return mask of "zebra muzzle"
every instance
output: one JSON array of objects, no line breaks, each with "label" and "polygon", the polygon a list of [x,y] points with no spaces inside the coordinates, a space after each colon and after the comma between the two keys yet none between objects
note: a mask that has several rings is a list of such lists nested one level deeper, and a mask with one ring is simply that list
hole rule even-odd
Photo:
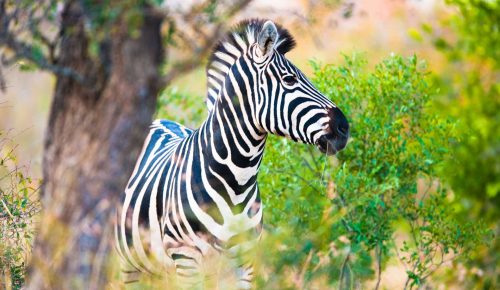
[{"label": "zebra muzzle", "polygon": [[320,151],[328,155],[332,155],[345,148],[349,138],[349,123],[340,109],[335,107],[329,110],[328,114],[330,118],[330,122],[328,130],[326,134],[318,138],[316,144]]},{"label": "zebra muzzle", "polygon": [[338,144],[338,143],[329,133],[328,135],[324,135],[317,139],[316,145],[321,152],[326,154],[329,155],[333,155],[335,154],[342,149],[346,145],[342,146],[339,146],[342,144]]}]

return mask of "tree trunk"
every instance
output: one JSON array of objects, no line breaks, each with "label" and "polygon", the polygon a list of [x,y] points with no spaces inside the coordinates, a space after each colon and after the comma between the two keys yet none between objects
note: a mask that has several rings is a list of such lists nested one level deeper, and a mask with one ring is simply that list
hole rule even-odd
[{"label": "tree trunk", "polygon": [[111,221],[114,216],[114,209],[132,171],[153,115],[159,87],[159,69],[163,54],[160,34],[161,18],[148,12],[147,6],[142,12],[142,22],[136,30],[128,28],[126,22],[119,20],[111,24],[110,35],[106,42],[101,43],[101,58],[89,56],[89,37],[85,34],[84,17],[88,16],[81,5],[85,1],[69,1],[61,15],[62,35],[59,66],[71,68],[83,76],[85,84],[69,77],[58,77],[46,133],[43,169],[44,181],[42,191],[43,213],[39,224],[27,286],[32,289],[102,289],[106,280],[105,266],[112,239]]}]

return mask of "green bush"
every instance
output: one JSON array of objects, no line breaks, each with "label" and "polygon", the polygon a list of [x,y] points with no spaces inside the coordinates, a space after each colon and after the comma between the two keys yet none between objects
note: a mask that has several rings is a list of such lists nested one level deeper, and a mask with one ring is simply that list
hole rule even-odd
[{"label": "green bush", "polygon": [[[261,243],[257,268],[258,289],[290,289],[329,285],[344,288],[350,288],[377,279],[387,261],[399,261],[407,270],[407,287],[420,286],[443,264],[449,260],[466,259],[477,246],[489,240],[488,230],[478,221],[462,223],[455,220],[448,187],[441,180],[443,166],[450,157],[449,145],[457,139],[456,123],[450,119],[440,117],[430,111],[435,93],[424,64],[415,57],[406,58],[391,56],[371,70],[367,69],[365,59],[359,55],[345,58],[345,64],[341,66],[312,64],[315,71],[314,81],[319,89],[338,104],[350,120],[352,138],[346,149],[333,158],[324,156],[312,146],[294,143],[287,139],[269,136],[259,180],[264,205],[265,233]],[[167,92],[162,98],[172,100],[160,116],[182,121],[174,115],[167,116],[169,109],[187,104],[191,107],[181,109],[195,112],[203,119],[201,98],[197,97],[197,103],[175,92],[170,99]]]},{"label": "green bush", "polygon": [[[436,106],[435,113],[445,117],[450,116],[460,121],[457,125],[458,138],[449,145],[454,158],[449,159],[445,167],[445,175],[456,195],[457,216],[464,220],[482,218],[494,231],[497,238],[500,233],[500,226],[498,222],[500,215],[500,113],[500,21],[500,2],[484,0],[446,0],[451,9],[456,12],[444,17],[435,29],[430,25],[425,25],[424,29],[437,50],[449,60],[440,72],[436,72],[433,77],[439,92],[440,105]],[[464,288],[479,287],[485,289],[496,289],[500,287],[500,243],[498,238],[491,244],[476,251],[468,264]]]},{"label": "green bush", "polygon": [[40,208],[37,194],[37,188],[32,186],[34,183],[29,176],[24,175],[28,168],[17,165],[19,164],[15,156],[15,148],[12,141],[6,136],[5,132],[0,131],[0,245],[0,288],[5,289],[20,289],[24,282],[26,264],[31,251],[31,244],[33,237],[33,227],[34,219]]},{"label": "green bush", "polygon": [[[350,120],[352,138],[346,149],[338,154],[338,160],[327,158],[306,145],[297,145],[282,139],[270,138],[260,178],[260,185],[263,193],[269,234],[279,245],[276,252],[262,256],[274,258],[266,264],[276,273],[284,273],[307,262],[301,283],[309,283],[321,278],[337,286],[350,287],[377,276],[388,259],[396,256],[406,267],[408,276],[407,287],[421,285],[447,259],[466,258],[486,237],[486,228],[477,222],[461,223],[453,219],[453,211],[448,200],[449,188],[440,180],[443,164],[451,158],[448,145],[456,139],[455,122],[438,117],[430,109],[435,93],[430,85],[425,65],[414,56],[409,58],[390,56],[371,71],[366,70],[366,61],[358,55],[345,58],[345,65],[337,67],[314,64],[315,82],[319,89],[338,103]],[[269,278],[278,285],[294,280]],[[270,281],[263,279],[263,286]],[[286,230],[280,228],[287,224]]]},{"label": "green bush", "polygon": [[[449,166],[449,176],[455,191],[464,196],[481,201],[486,208],[491,207],[492,211],[485,211],[491,218],[498,219],[500,212],[499,208],[500,202],[500,165],[498,157],[500,150],[500,90],[500,3],[496,1],[479,1],[448,0],[451,6],[458,9],[461,13],[453,14],[444,20],[442,26],[449,29],[452,33],[443,34],[439,29],[433,30],[429,26],[427,30],[437,50],[443,53],[449,60],[443,71],[434,76],[436,83],[440,90],[442,104],[439,108],[442,115],[450,115],[460,120],[459,129],[463,133],[460,139],[452,145],[456,159]],[[457,166],[464,170],[454,170]]]}]

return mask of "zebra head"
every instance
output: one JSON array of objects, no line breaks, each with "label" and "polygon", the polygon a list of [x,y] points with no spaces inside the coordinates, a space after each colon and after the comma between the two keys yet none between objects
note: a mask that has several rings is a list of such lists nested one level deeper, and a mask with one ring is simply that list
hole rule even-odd
[{"label": "zebra head", "polygon": [[257,73],[256,75],[259,91],[257,103],[260,114],[258,119],[261,125],[267,132],[288,137],[295,141],[299,141],[310,144],[315,144],[324,153],[333,154],[345,147],[349,134],[349,125],[342,111],[332,102],[317,90],[302,72],[285,57],[285,53],[292,48],[294,43],[287,31],[278,27],[271,21],[266,21],[259,30],[255,42],[251,47],[249,55],[254,61]]},{"label": "zebra head", "polygon": [[210,109],[217,97],[220,87],[224,86],[223,82],[217,83],[217,71],[229,75],[231,82],[238,83],[237,87],[244,89],[248,102],[245,106],[249,107],[253,121],[261,132],[285,136],[295,141],[315,145],[324,153],[331,155],[345,147],[349,136],[349,124],[343,112],[331,101],[315,88],[303,73],[284,56],[295,46],[295,41],[287,30],[271,21],[250,20],[241,23],[222,40],[216,47],[207,71],[209,82],[209,91],[207,103]]}]

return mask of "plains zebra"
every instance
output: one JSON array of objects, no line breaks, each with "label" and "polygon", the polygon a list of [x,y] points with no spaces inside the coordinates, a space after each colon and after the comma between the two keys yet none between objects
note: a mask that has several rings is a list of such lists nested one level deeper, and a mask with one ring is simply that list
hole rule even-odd
[{"label": "plains zebra", "polygon": [[[207,104],[209,111],[206,121],[195,131],[174,122],[158,119],[152,125],[141,154],[126,188],[115,229],[117,251],[130,271],[163,275],[175,266],[177,275],[184,278],[198,277],[203,267],[204,257],[212,254],[226,256],[235,264],[227,267],[238,273],[238,288],[250,288],[253,274],[252,262],[250,258],[237,259],[235,253],[244,252],[251,248],[260,235],[262,219],[262,207],[257,182],[257,177],[268,133],[285,136],[293,140],[315,145],[323,152],[330,155],[345,147],[349,132],[349,125],[341,110],[314,87],[301,71],[283,56],[296,45],[288,31],[271,21],[249,20],[241,23],[229,32],[215,47],[207,68],[208,88]],[[190,283],[202,283],[195,278]]]}]

